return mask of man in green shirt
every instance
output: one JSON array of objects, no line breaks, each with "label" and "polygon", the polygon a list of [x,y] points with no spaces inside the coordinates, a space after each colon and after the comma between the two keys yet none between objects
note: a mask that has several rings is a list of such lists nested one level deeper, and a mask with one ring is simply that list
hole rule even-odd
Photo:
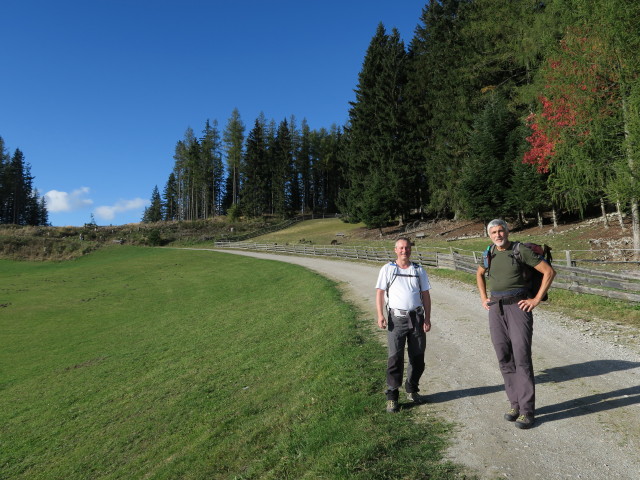
[{"label": "man in green shirt", "polygon": [[525,268],[514,256],[513,251],[514,243],[508,240],[509,232],[506,222],[497,218],[488,224],[487,231],[495,247],[491,249],[490,269],[488,275],[490,280],[491,296],[487,296],[485,275],[488,269],[483,265],[478,267],[476,276],[483,307],[489,311],[489,325],[491,338],[505,384],[505,389],[511,408],[504,416],[506,420],[515,422],[515,426],[522,429],[530,428],[535,422],[535,386],[531,352],[533,331],[533,316],[532,311],[542,300],[556,275],[551,265],[526,247],[519,249],[521,262],[539,271],[543,276],[541,285],[537,293],[529,295],[527,281],[523,274]]}]

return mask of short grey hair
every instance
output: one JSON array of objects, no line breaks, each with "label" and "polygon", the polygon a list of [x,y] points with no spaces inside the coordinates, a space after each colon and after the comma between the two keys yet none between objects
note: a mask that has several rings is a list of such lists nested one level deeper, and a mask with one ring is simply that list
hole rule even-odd
[{"label": "short grey hair", "polygon": [[509,231],[509,229],[507,224],[504,220],[500,219],[494,219],[489,222],[487,226],[487,234],[490,234],[490,230],[495,227],[502,226],[507,234]]}]

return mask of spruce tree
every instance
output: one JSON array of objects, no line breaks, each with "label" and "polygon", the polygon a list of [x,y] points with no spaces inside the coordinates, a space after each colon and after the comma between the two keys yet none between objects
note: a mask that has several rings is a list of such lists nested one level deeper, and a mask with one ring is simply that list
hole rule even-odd
[{"label": "spruce tree", "polygon": [[227,193],[230,197],[231,205],[235,205],[239,200],[240,182],[240,166],[242,159],[245,127],[241,119],[239,111],[235,108],[227,123],[226,127],[223,133],[223,142],[226,155],[229,180],[227,182],[229,191]]},{"label": "spruce tree", "polygon": [[48,210],[46,204],[46,200],[44,196],[40,196],[38,200],[38,222],[36,225],[46,226],[50,225],[49,221]]},{"label": "spruce tree", "polygon": [[469,137],[473,120],[472,104],[473,92],[473,82],[472,69],[465,64],[465,59],[469,58],[471,48],[461,34],[465,19],[464,8],[467,2],[460,0],[431,1],[424,8],[409,49],[411,64],[408,97],[411,108],[411,123],[413,127],[411,146],[413,156],[419,155],[428,187],[423,187],[427,191],[423,196],[431,213],[446,216],[460,212],[461,206],[459,183],[461,167],[469,149]]},{"label": "spruce tree", "polygon": [[329,132],[323,128],[311,132],[311,176],[312,180],[311,195],[311,204],[314,212],[318,211],[324,213],[334,213],[338,211],[337,202],[341,189],[347,183],[345,179],[345,170],[341,162],[342,156],[342,134],[339,128],[334,124]]},{"label": "spruce tree", "polygon": [[150,203],[150,207],[146,207],[143,215],[142,222],[147,223],[159,222],[163,219],[162,210],[162,202],[159,191],[157,186],[155,186],[152,192]]},{"label": "spruce tree", "polygon": [[512,131],[506,159],[512,161],[512,175],[506,195],[506,199],[510,216],[516,215],[521,226],[527,224],[527,215],[534,215],[538,220],[538,225],[542,225],[543,212],[547,210],[551,204],[547,188],[547,182],[548,174],[539,172],[535,166],[528,163],[523,162],[524,153],[527,147],[526,138],[531,135],[530,129],[522,124]]},{"label": "spruce tree", "polygon": [[166,221],[170,221],[179,220],[179,203],[178,186],[175,172],[172,172],[169,176],[163,192],[162,207],[162,218]]},{"label": "spruce tree", "polygon": [[224,173],[224,168],[221,149],[222,145],[217,121],[215,119],[212,124],[207,120],[203,131],[203,135],[200,141],[202,164],[202,168],[204,172],[204,176],[202,188],[203,194],[206,198],[205,217],[219,215],[221,208]]},{"label": "spruce tree", "polygon": [[175,158],[174,173],[177,190],[177,216],[179,220],[193,220],[200,217],[202,206],[201,186],[204,180],[204,176],[203,172],[201,150],[199,142],[190,126],[186,131],[183,140],[177,142],[175,149],[174,160]]},{"label": "spruce tree", "polygon": [[9,201],[10,187],[9,170],[10,156],[5,146],[4,140],[0,136],[0,223],[7,223],[7,209],[8,211],[7,202]]},{"label": "spruce tree", "polygon": [[511,213],[508,208],[507,197],[509,182],[512,177],[512,170],[513,160],[506,155],[511,151],[509,143],[511,138],[510,133],[515,128],[516,122],[507,109],[506,101],[502,96],[495,94],[489,98],[483,110],[474,123],[470,138],[470,154],[462,169],[460,182],[461,192],[465,213],[472,218],[480,219],[485,223],[493,218],[506,216]]},{"label": "spruce tree", "polygon": [[289,210],[292,215],[300,211],[302,203],[301,196],[300,161],[299,157],[300,153],[301,136],[297,126],[295,115],[291,115],[289,122],[289,133],[291,141],[291,150],[292,156],[289,169],[289,173],[290,177],[289,182]]},{"label": "spruce tree", "polygon": [[276,160],[277,143],[277,134],[276,136],[277,127],[275,122],[272,118],[267,124],[265,130],[266,158],[268,177],[268,190],[269,194],[268,205],[268,214],[275,214],[276,196],[276,185],[278,185],[277,177],[278,163]]},{"label": "spruce tree", "polygon": [[269,206],[270,192],[269,188],[270,182],[269,166],[267,162],[267,145],[265,136],[266,122],[264,115],[262,113],[255,121],[254,126],[247,136],[245,151],[241,168],[242,177],[241,198],[242,211],[247,215],[255,217],[262,215],[269,212]]},{"label": "spruce tree", "polygon": [[288,122],[285,118],[278,126],[271,158],[273,162],[272,189],[274,208],[274,213],[284,218],[293,214],[292,181],[294,177],[293,168],[294,161],[292,140]]},{"label": "spruce tree", "polygon": [[300,201],[301,213],[306,214],[313,210],[312,187],[311,164],[312,164],[311,153],[311,130],[306,120],[303,118],[302,122],[299,141],[299,146],[296,159],[297,169],[299,174],[300,186]]},{"label": "spruce tree", "polygon": [[9,179],[10,191],[7,215],[10,224],[22,225],[26,224],[26,213],[28,200],[31,194],[33,177],[31,177],[29,167],[25,162],[24,155],[20,149],[16,149],[11,159],[9,166]]},{"label": "spruce tree", "polygon": [[347,150],[343,152],[346,166],[348,187],[341,192],[341,209],[348,214],[352,221],[362,220],[370,227],[380,227],[395,219],[405,217],[414,205],[412,193],[416,179],[416,168],[408,159],[406,148],[407,116],[407,108],[403,95],[407,76],[406,52],[397,30],[388,35],[380,23],[367,51],[356,90],[356,101],[351,104],[347,137]]}]

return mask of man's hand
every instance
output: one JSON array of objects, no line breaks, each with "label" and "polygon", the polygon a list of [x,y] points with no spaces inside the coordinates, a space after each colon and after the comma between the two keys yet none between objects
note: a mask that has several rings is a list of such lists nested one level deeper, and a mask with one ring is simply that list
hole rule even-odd
[{"label": "man's hand", "polygon": [[425,319],[423,323],[423,329],[425,333],[429,332],[431,329],[431,324],[430,319]]},{"label": "man's hand", "polygon": [[378,325],[381,329],[385,329],[387,326],[387,321],[385,317],[383,316],[379,316],[378,319]]},{"label": "man's hand", "polygon": [[482,299],[482,303],[483,307],[487,310],[490,310],[490,304],[489,306],[490,300],[489,298],[484,298],[486,299]]},{"label": "man's hand", "polygon": [[522,310],[527,312],[531,312],[540,302],[534,298],[532,299],[528,299],[522,300],[518,302],[518,307]]}]

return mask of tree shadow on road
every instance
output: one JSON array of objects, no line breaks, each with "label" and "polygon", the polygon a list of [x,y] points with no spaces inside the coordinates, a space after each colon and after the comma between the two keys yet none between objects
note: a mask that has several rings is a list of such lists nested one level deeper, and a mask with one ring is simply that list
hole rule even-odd
[{"label": "tree shadow on road", "polygon": [[[552,405],[547,405],[536,409],[536,422],[541,423],[586,415],[628,406],[640,403],[640,384],[608,392],[594,394],[569,400]],[[586,362],[543,370],[536,377],[537,384],[550,383],[558,383],[583,378],[605,375],[613,372],[634,369],[640,367],[640,363],[620,360],[595,360]]]},{"label": "tree shadow on road", "polygon": [[536,422],[541,423],[582,416],[628,406],[636,404],[640,404],[640,386],[635,386],[609,392],[591,395],[551,405],[541,407],[536,409]]},{"label": "tree shadow on road", "polygon": [[[597,394],[570,400],[553,405],[545,406],[536,410],[537,417],[541,422],[557,420],[640,403],[640,386],[634,386],[606,393]],[[614,372],[628,370],[640,367],[640,363],[620,360],[594,360],[586,362],[546,369],[536,374],[536,384],[553,383],[559,383],[578,379],[604,375]],[[504,391],[504,384],[474,387],[430,394],[428,398],[428,403],[442,403],[451,401],[461,398],[485,395]]]},{"label": "tree shadow on road", "polygon": [[629,370],[640,367],[640,363],[621,360],[591,360],[593,361],[584,362],[560,367],[556,367],[543,370],[536,375],[536,384],[551,382],[559,383],[576,379],[603,375],[617,371]]}]

